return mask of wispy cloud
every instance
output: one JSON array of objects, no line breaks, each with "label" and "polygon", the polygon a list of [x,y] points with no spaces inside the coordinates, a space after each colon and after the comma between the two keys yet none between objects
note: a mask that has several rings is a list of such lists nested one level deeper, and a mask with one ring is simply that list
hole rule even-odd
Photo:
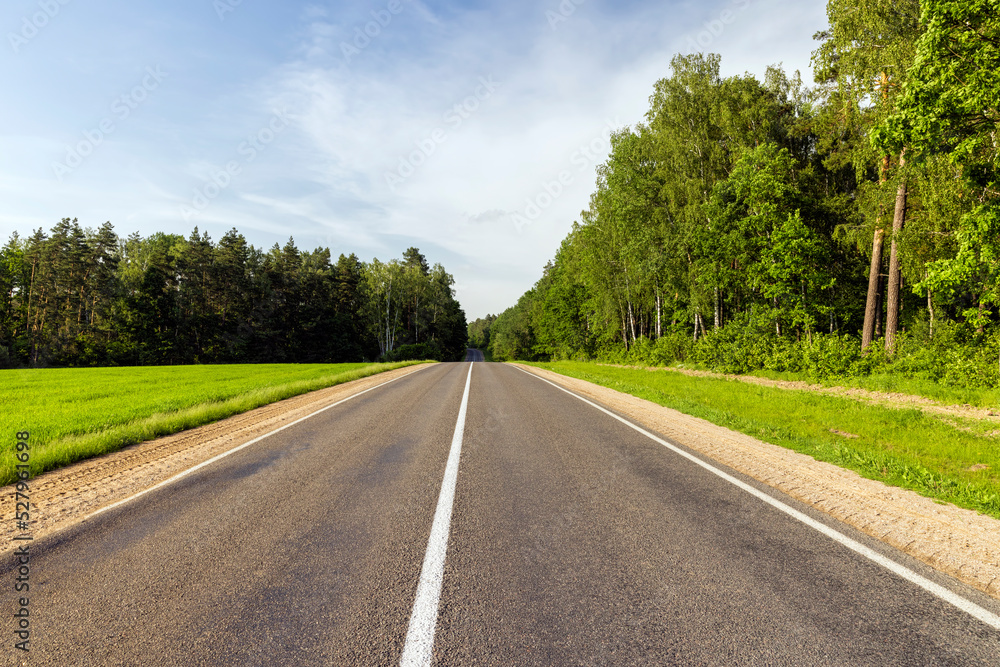
[{"label": "wispy cloud", "polygon": [[[655,80],[668,74],[670,57],[713,35],[708,48],[722,53],[726,73],[762,72],[772,62],[807,70],[812,34],[825,26],[825,3],[784,0],[650,1],[562,0],[495,3],[380,0],[359,4],[325,2],[235,3],[220,22],[210,2],[139,8],[123,0],[111,0],[99,7],[65,1],[47,28],[0,66],[19,98],[0,112],[0,186],[6,206],[0,213],[0,233],[51,225],[68,214],[94,225],[109,219],[122,231],[187,233],[194,224],[217,235],[236,225],[257,245],[268,246],[294,235],[300,247],[320,246],[388,259],[414,244],[455,273],[463,306],[472,317],[504,309],[537,279],[593,191],[595,166],[606,157],[606,143],[582,160],[580,150],[602,136],[609,121],[626,125],[642,121]],[[134,115],[105,136],[98,151],[61,183],[53,178],[51,164],[108,115],[108,101],[131,89],[149,63],[158,63],[170,75]],[[239,148],[266,125],[276,110],[285,110],[296,119],[249,162]],[[38,3],[19,0],[1,13],[2,25],[15,33]],[[528,225],[511,224],[514,213],[524,216],[528,201],[539,209]],[[115,43],[127,38],[131,61],[122,64]],[[198,191],[210,204],[186,218]],[[482,79],[499,83],[487,92]],[[235,161],[239,174],[226,172]]]}]

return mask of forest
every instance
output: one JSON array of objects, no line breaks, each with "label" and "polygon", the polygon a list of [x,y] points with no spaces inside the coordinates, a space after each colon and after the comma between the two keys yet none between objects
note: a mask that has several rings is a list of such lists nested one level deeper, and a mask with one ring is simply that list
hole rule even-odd
[{"label": "forest", "polygon": [[399,260],[362,262],[353,253],[333,260],[329,248],[301,251],[292,240],[266,251],[253,246],[234,228],[216,242],[196,228],[189,236],[159,233],[143,238],[137,233],[120,239],[109,222],[96,229],[82,228],[77,220],[63,219],[47,233],[39,229],[26,239],[14,234],[0,252],[0,367],[155,365],[203,363],[307,363],[418,359],[455,360],[465,355],[466,320],[453,291],[454,278],[439,264],[431,266],[417,248],[407,249]]},{"label": "forest", "polygon": [[668,76],[655,83],[645,121],[614,133],[610,157],[598,169],[596,189],[537,283],[507,311],[469,324],[471,345],[488,348],[496,360],[597,359],[622,363],[665,364],[688,362],[727,372],[786,371],[826,377],[892,371],[941,382],[973,386],[1000,386],[1000,162],[997,133],[1000,119],[1000,0],[829,0],[829,27],[815,36],[813,87],[775,66],[761,80],[750,74],[723,77],[718,54],[675,55]]}]

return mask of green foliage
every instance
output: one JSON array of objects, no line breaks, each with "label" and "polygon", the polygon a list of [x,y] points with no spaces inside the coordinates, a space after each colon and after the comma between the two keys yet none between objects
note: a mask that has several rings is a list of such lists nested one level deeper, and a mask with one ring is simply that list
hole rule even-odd
[{"label": "green foliage", "polygon": [[920,4],[923,31],[916,43],[916,52],[897,111],[873,135],[874,144],[894,148],[908,147],[919,152],[949,153],[955,161],[968,169],[967,176],[981,185],[996,183],[998,146],[992,136],[1000,123],[997,107],[1000,90],[1000,4],[997,0],[923,0]]},{"label": "green foliage", "polygon": [[490,345],[490,335],[492,324],[497,318],[493,315],[487,315],[487,318],[480,318],[468,324],[468,346],[472,348],[483,350],[487,350]]},{"label": "green foliage", "polygon": [[538,358],[536,350],[537,341],[534,335],[530,319],[530,311],[534,296],[533,290],[522,296],[514,307],[510,308],[496,318],[491,328],[489,351],[496,361],[509,361],[519,359],[534,359]]},{"label": "green foliage", "polygon": [[662,336],[654,341],[646,338],[640,338],[628,351],[622,360],[624,363],[637,364],[668,365],[677,362],[685,362],[691,360],[691,356],[696,345],[692,340],[690,335],[679,327],[674,327]]},{"label": "green foliage", "polygon": [[454,279],[439,263],[431,267],[417,248],[409,248],[404,255],[404,261],[394,260],[384,264],[377,259],[363,267],[363,293],[365,297],[365,319],[370,333],[377,342],[380,355],[387,359],[399,343],[433,343],[438,355],[451,359],[464,357],[467,340],[467,327],[465,316],[454,297]]},{"label": "green foliage", "polygon": [[796,330],[814,331],[821,320],[831,309],[826,300],[835,282],[829,271],[829,239],[824,239],[815,222],[810,226],[803,221],[801,211],[806,199],[795,182],[796,163],[789,150],[773,144],[763,144],[740,154],[728,178],[716,184],[711,201],[707,209],[714,222],[711,238],[714,242],[709,254],[717,266],[730,267],[722,284],[729,292],[747,287],[741,296],[746,300],[768,310],[778,330],[784,324]]},{"label": "green foliage", "polygon": [[393,362],[413,360],[448,361],[457,361],[457,359],[451,358],[447,358],[440,346],[436,341],[422,343],[401,345],[383,355],[380,361],[387,362]]},{"label": "green foliage", "polygon": [[914,330],[900,334],[897,351],[892,356],[876,345],[866,354],[861,351],[857,338],[849,335],[819,334],[798,340],[777,335],[768,317],[742,317],[718,330],[711,330],[695,343],[688,334],[675,329],[657,340],[640,339],[626,352],[618,347],[599,354],[599,360],[609,363],[646,366],[693,365],[708,370],[730,374],[745,374],[761,371],[821,382],[840,382],[865,378],[877,379],[883,390],[889,377],[893,383],[909,380],[966,390],[1000,388],[1000,330],[988,336],[977,335],[967,327],[939,322],[933,339],[928,338],[927,321],[918,322]]},{"label": "green foliage", "polygon": [[[804,89],[800,78],[769,67],[762,83],[750,74],[723,78],[718,54],[677,55],[671,62],[669,75],[655,83],[645,123],[614,132],[609,160],[600,167],[592,199],[538,282],[492,324],[489,344],[497,359],[554,359],[593,358],[624,363],[691,363],[726,372],[790,373],[813,378],[894,378],[971,390],[1000,384],[992,321],[1000,310],[1000,154],[996,143],[1000,90],[1000,0],[900,0],[828,0],[829,29],[819,33],[814,60],[817,87]],[[868,305],[873,313],[866,333],[892,340],[893,353],[860,348],[860,330]],[[889,255],[899,264],[900,281],[886,279]],[[870,271],[876,284],[871,305],[866,298]],[[884,243],[881,266],[870,259]]]},{"label": "green foliage", "polygon": [[455,358],[465,353],[466,319],[454,297],[453,278],[439,265],[430,267],[416,248],[407,249],[404,261],[362,263],[354,254],[333,261],[329,248],[301,252],[291,240],[266,252],[251,246],[234,228],[216,243],[196,229],[187,237],[158,233],[144,239],[137,234],[120,240],[108,222],[98,230],[82,229],[76,220],[64,219],[47,234],[40,229],[25,240],[15,234],[0,252],[0,345],[7,353],[0,356],[0,366],[67,366],[146,365],[233,362],[345,362],[375,358],[401,344],[435,342],[442,358]]},{"label": "green foliage", "polygon": [[[816,80],[836,84],[836,94],[832,96],[842,127],[854,127],[863,132],[893,112],[908,69],[913,61],[916,41],[921,32],[919,22],[921,0],[828,0],[827,8],[830,27],[814,36],[822,42],[813,57]],[[859,180],[866,178],[876,163],[882,160],[884,153],[874,149],[869,141],[851,141],[846,155],[854,165]],[[885,172],[885,164],[878,168]]]},{"label": "green foliage", "polygon": [[974,302],[961,313],[982,330],[991,314],[987,307],[1000,305],[1000,183],[1000,150],[997,145],[997,132],[1000,127],[1000,2],[996,0],[925,0],[921,4],[922,33],[916,43],[916,52],[897,110],[873,132],[872,144],[887,149],[905,148],[914,153],[914,160],[927,160],[943,154],[962,171],[964,197],[976,204],[961,216],[955,236],[958,248],[955,254],[930,263],[924,287],[954,297],[957,291],[970,292]]}]

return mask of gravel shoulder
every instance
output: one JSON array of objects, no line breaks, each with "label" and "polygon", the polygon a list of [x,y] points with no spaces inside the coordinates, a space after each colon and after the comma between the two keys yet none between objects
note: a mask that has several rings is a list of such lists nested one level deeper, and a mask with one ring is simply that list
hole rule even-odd
[{"label": "gravel shoulder", "polygon": [[[88,460],[38,476],[30,481],[31,535],[37,539],[77,523],[104,507],[116,503],[231,449],[338,401],[393,379],[399,378],[428,367],[427,364],[393,370],[280,401],[210,424],[128,447],[114,453]],[[15,524],[15,484],[0,488],[0,554],[13,551],[18,544],[11,539],[20,533]]]},{"label": "gravel shoulder", "polygon": [[598,402],[653,431],[770,486],[910,555],[927,564],[1000,600],[1000,521],[956,506],[939,503],[913,492],[863,478],[856,473],[754,438],[630,395],[538,368],[516,364],[521,368]]}]

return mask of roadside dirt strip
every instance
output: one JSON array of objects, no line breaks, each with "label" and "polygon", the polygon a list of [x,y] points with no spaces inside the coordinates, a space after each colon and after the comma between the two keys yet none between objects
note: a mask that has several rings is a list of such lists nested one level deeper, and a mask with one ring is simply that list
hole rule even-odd
[{"label": "roadside dirt strip", "polygon": [[941,504],[910,491],[863,478],[856,473],[712,424],[707,421],[617,391],[541,369],[514,364],[525,370],[601,403],[625,417],[682,445],[789,495],[907,553],[915,558],[1000,600],[1000,521],[962,508]]},{"label": "roadside dirt strip", "polygon": [[[394,370],[287,399],[214,423],[129,447],[115,453],[89,460],[39,476],[31,481],[31,504],[37,509],[33,514],[32,536],[37,539],[76,523],[95,512],[128,498],[174,476],[243,444],[337,402],[388,381],[403,377],[429,366],[421,365]],[[11,539],[17,534],[14,518],[14,484],[0,488],[0,502],[4,511],[0,516],[0,554],[13,551],[18,543]]]}]

